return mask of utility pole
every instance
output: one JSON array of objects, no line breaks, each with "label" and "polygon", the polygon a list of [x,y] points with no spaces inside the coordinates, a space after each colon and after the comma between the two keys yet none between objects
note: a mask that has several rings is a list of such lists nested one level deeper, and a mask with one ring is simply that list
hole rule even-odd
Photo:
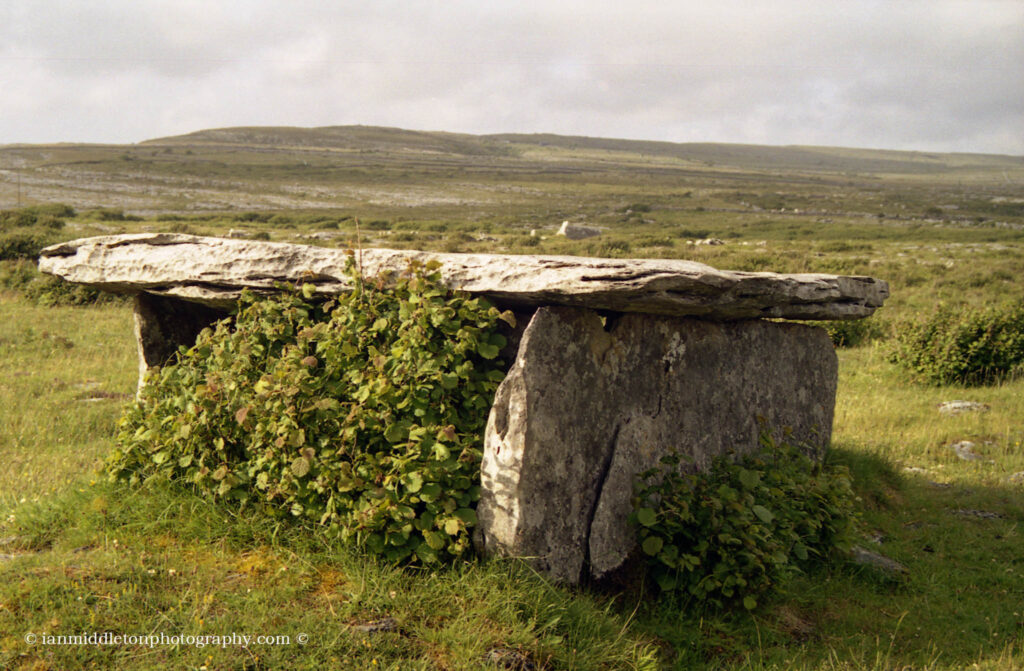
[{"label": "utility pole", "polygon": [[17,208],[21,209],[21,174],[20,169],[17,173]]}]

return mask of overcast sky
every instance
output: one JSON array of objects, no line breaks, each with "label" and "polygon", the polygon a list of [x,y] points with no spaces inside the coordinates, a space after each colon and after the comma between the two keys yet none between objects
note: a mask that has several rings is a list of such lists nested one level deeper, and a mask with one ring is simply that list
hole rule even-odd
[{"label": "overcast sky", "polygon": [[538,132],[659,140],[825,145],[1024,155],[1024,0],[507,0],[403,0],[0,0],[0,142],[131,142],[215,127],[250,125],[313,126],[359,124],[477,133]]}]

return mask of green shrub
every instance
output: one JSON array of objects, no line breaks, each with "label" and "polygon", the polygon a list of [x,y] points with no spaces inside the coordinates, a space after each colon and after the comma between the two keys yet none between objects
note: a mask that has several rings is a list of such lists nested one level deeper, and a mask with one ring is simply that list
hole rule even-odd
[{"label": "green shrub", "polygon": [[194,228],[190,224],[183,221],[176,221],[166,228],[170,233],[176,233],[193,235],[197,234]]},{"label": "green shrub", "polygon": [[0,233],[0,260],[37,259],[42,249],[54,243],[57,240],[47,233],[36,230],[29,230],[6,233]]},{"label": "green shrub", "polygon": [[0,262],[0,288],[16,291],[37,304],[48,307],[59,306],[84,306],[110,303],[120,301],[126,301],[128,297],[111,294],[79,284],[70,283],[60,278],[39,273],[33,260],[20,259]]},{"label": "green shrub", "polygon": [[34,262],[20,259],[12,261],[0,261],[0,287],[11,290],[18,291],[22,291],[26,286],[40,275],[39,271],[37,270]]},{"label": "green shrub", "polygon": [[655,581],[663,591],[683,594],[717,607],[741,602],[748,610],[757,606],[757,596],[777,588],[789,575],[814,562],[827,559],[835,551],[849,550],[854,518],[854,497],[847,469],[839,466],[829,467],[808,457],[798,448],[764,439],[764,450],[734,461],[724,457],[716,458],[705,473],[680,472],[678,455],[662,458],[662,467],[645,471],[630,521],[637,527],[640,546]]},{"label": "green shrub", "polygon": [[812,323],[822,327],[827,331],[835,347],[856,347],[872,341],[884,339],[888,334],[888,328],[886,324],[875,318],[870,317],[865,319],[820,321]]},{"label": "green shrub", "polygon": [[13,228],[29,227],[35,224],[37,217],[35,213],[25,209],[19,210],[10,210],[0,211],[0,230],[7,230]]},{"label": "green shrub", "polygon": [[641,248],[650,247],[675,247],[675,240],[666,236],[644,236],[637,239],[636,246]]},{"label": "green shrub", "polygon": [[604,241],[588,243],[587,248],[588,252],[599,257],[616,257],[628,254],[631,250],[631,246],[629,242],[625,240],[608,240]]},{"label": "green shrub", "polygon": [[396,279],[394,288],[364,287],[325,303],[312,303],[313,287],[262,300],[244,294],[237,316],[203,331],[194,347],[180,350],[177,363],[157,370],[119,424],[118,446],[107,461],[111,477],[135,483],[155,475],[190,483],[209,496],[239,504],[258,504],[274,515],[290,516],[321,527],[391,560],[434,562],[464,555],[470,547],[470,530],[476,523],[482,436],[493,395],[503,375],[497,355],[505,339],[495,331],[498,319],[512,320],[481,299],[451,294],[440,285],[439,276],[414,268]]},{"label": "green shrub", "polygon": [[61,203],[50,203],[37,205],[26,208],[34,211],[40,216],[46,215],[61,218],[72,218],[76,216],[76,212],[72,206]]},{"label": "green shrub", "polygon": [[53,215],[45,214],[37,216],[36,225],[48,230],[52,230],[55,231],[64,228],[65,224],[64,220]]},{"label": "green shrub", "polygon": [[127,214],[121,208],[95,208],[84,213],[85,218],[103,221],[142,221],[142,216]]},{"label": "green shrub", "polygon": [[75,216],[75,210],[69,206],[61,204],[43,204],[11,210],[0,211],[0,230],[37,226],[37,225],[49,230],[58,230],[65,225],[64,218]]},{"label": "green shrub", "polygon": [[92,287],[68,282],[58,277],[46,275],[41,275],[37,278],[23,287],[23,293],[26,297],[38,304],[46,307],[65,306],[84,306],[105,304],[128,300],[127,297],[103,292]]},{"label": "green shrub", "polygon": [[264,212],[246,212],[233,215],[232,219],[237,222],[246,222],[265,223],[269,221],[273,214]]},{"label": "green shrub", "polygon": [[995,307],[982,310],[942,305],[926,318],[905,322],[896,328],[894,345],[890,353],[890,360],[908,369],[923,381],[936,385],[951,384],[978,385],[996,383],[1020,371],[1024,363],[1024,303],[1009,307]]}]

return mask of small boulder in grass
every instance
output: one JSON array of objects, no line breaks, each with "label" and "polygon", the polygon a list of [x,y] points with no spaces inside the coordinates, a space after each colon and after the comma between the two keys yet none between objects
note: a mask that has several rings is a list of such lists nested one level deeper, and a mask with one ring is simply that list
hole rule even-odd
[{"label": "small boulder in grass", "polygon": [[978,461],[983,460],[983,457],[974,451],[976,444],[971,441],[963,440],[952,444],[950,447],[955,453],[959,459],[966,461]]},{"label": "small boulder in grass", "polygon": [[969,412],[987,412],[991,407],[987,404],[972,401],[960,400],[953,400],[938,404],[939,413],[946,415],[957,415]]},{"label": "small boulder in grass", "polygon": [[907,575],[909,571],[904,565],[879,553],[868,550],[860,546],[854,546],[851,551],[851,561],[856,564],[864,566],[869,566],[879,570],[886,574],[894,577]]},{"label": "small boulder in grass", "polygon": [[572,224],[565,220],[556,234],[563,236],[571,240],[577,240],[584,239],[601,235],[601,231],[597,228],[576,224]]}]

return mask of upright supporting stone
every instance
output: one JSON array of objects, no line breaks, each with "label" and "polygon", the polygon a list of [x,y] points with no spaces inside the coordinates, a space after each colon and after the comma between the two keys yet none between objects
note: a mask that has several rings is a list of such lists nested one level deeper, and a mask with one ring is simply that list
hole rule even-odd
[{"label": "upright supporting stone", "polygon": [[138,292],[134,299],[134,325],[139,357],[139,390],[143,384],[146,372],[151,368],[166,364],[182,345],[191,347],[201,330],[226,315],[226,311],[184,301],[179,299]]},{"label": "upright supporting stone", "polygon": [[821,328],[757,320],[723,322],[634,314],[605,317],[590,309],[545,307],[538,310],[523,335],[516,362],[498,390],[485,437],[477,543],[486,553],[528,557],[537,568],[556,579],[574,584],[587,577],[601,578],[623,565],[636,543],[627,521],[636,475],[657,464],[662,456],[676,449],[701,469],[717,454],[755,450],[763,424],[794,441],[823,449],[830,439],[838,364],[828,335]]}]

